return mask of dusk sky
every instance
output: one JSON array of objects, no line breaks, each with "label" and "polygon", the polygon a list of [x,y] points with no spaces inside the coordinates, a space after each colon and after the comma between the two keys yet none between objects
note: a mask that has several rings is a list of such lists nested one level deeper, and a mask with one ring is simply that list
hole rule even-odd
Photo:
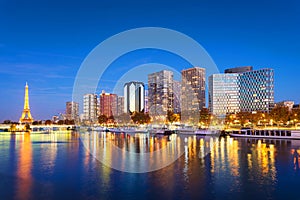
[{"label": "dusk sky", "polygon": [[[241,66],[252,66],[256,69],[265,68],[273,68],[275,72],[275,101],[288,100],[294,100],[296,104],[300,102],[300,80],[299,76],[300,58],[300,2],[296,0],[274,1],[257,0],[245,1],[237,0],[217,1],[213,0],[181,1],[157,0],[143,1],[88,0],[84,1],[30,0],[24,1],[0,0],[0,81],[1,92],[0,105],[0,122],[6,119],[18,121],[22,113],[25,81],[29,84],[30,103],[31,111],[34,119],[49,119],[54,115],[65,111],[65,101],[72,101],[72,90],[75,76],[83,61],[90,51],[107,38],[125,30],[142,27],[162,27],[172,29],[186,34],[202,45],[210,55],[222,73],[227,68]],[[111,69],[129,68],[147,63],[160,63],[171,66],[179,71],[190,66],[187,62],[170,53],[152,49],[146,49],[129,53],[121,57],[112,64]],[[108,70],[99,85],[98,92],[103,89],[111,93],[116,81],[121,75],[121,70]],[[145,74],[136,79],[147,79]]]}]

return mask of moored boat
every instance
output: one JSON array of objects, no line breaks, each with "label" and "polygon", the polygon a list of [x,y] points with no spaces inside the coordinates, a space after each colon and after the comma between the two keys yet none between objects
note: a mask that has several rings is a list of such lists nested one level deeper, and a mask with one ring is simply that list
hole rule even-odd
[{"label": "moored boat", "polygon": [[164,135],[170,135],[174,133],[175,132],[165,127],[161,127],[163,128],[154,128],[149,130],[149,133],[153,134]]},{"label": "moored boat", "polygon": [[300,130],[274,130],[260,129],[262,130],[256,129],[241,129],[243,130],[238,130],[230,131],[229,134],[231,136],[236,137],[240,137],[259,138],[263,138],[282,139],[300,139]]},{"label": "moored boat", "polygon": [[195,135],[196,128],[195,128],[191,126],[182,126],[176,129],[176,133],[180,134],[189,135]]},{"label": "moored boat", "polygon": [[195,131],[195,135],[208,136],[219,136],[221,135],[221,131],[220,130],[208,129],[199,129]]}]

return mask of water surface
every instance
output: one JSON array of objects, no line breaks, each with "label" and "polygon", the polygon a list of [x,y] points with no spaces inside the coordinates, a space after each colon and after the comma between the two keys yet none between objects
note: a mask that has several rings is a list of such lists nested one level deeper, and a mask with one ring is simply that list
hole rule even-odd
[{"label": "water surface", "polygon": [[[80,134],[75,132],[71,133],[62,133],[58,132],[49,134],[0,134],[0,199],[164,199],[293,199],[297,199],[299,195],[300,175],[300,141],[294,140],[265,140],[222,137],[218,140],[191,136],[185,140],[183,154],[178,160],[167,167],[150,173],[128,173],[119,171],[106,166],[97,160],[91,153],[99,151],[102,147],[106,147],[105,155],[109,161],[115,157],[107,143],[104,139],[124,151],[135,152],[153,152],[165,147],[175,151],[183,147],[174,145],[171,138],[165,137],[153,137],[149,135],[131,135],[107,133],[84,133],[85,145],[80,138]],[[138,164],[137,160],[132,160],[131,165]],[[86,150],[86,144],[91,145]],[[171,137],[178,139],[175,134]],[[131,159],[127,156],[122,159]]]}]

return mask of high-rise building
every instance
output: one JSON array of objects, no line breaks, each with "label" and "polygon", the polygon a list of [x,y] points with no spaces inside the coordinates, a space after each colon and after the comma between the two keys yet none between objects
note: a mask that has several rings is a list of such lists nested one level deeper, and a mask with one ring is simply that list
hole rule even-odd
[{"label": "high-rise building", "polygon": [[124,112],[124,97],[122,96],[118,96],[117,99],[117,115],[119,116],[123,114]]},{"label": "high-rise building", "polygon": [[117,96],[116,94],[106,93],[103,90],[102,93],[100,95],[100,115],[106,115],[107,117],[116,116],[117,114]]},{"label": "high-rise building", "polygon": [[246,111],[250,112],[255,111],[260,111],[267,112],[271,111],[274,106],[274,69],[259,69],[261,70],[256,70],[242,73],[239,77],[240,101],[241,111]]},{"label": "high-rise building", "polygon": [[235,113],[240,112],[239,88],[238,80],[239,74],[233,73],[229,73],[231,74],[214,74],[209,77],[209,104],[210,112],[211,112],[215,115],[219,116],[223,116],[227,113]]},{"label": "high-rise building", "polygon": [[83,104],[83,108],[84,120],[89,122],[92,123],[96,123],[98,121],[97,116],[98,118],[98,114],[97,112],[98,108],[97,99],[97,95],[95,94],[85,94],[84,97]]},{"label": "high-rise building", "polygon": [[181,82],[179,81],[174,80],[173,82],[173,86],[174,100],[174,113],[176,113],[176,114],[181,112]]},{"label": "high-rise building", "polygon": [[66,102],[66,109],[65,113],[66,115],[66,119],[70,120],[74,120],[76,123],[79,119],[79,104],[76,102],[72,101],[70,102]]},{"label": "high-rise building", "polygon": [[245,66],[243,67],[238,67],[226,69],[225,72],[226,74],[231,73],[242,73],[246,72],[253,71],[253,67],[251,66]]},{"label": "high-rise building", "polygon": [[145,83],[132,81],[124,84],[124,112],[127,113],[140,112],[144,112],[145,108],[145,89],[144,84]]},{"label": "high-rise building", "polygon": [[149,111],[149,105],[148,94],[148,90],[145,90],[145,113],[148,113]]},{"label": "high-rise building", "polygon": [[215,74],[209,77],[209,106],[212,113],[216,115],[225,115],[228,113],[236,113],[242,111],[251,112],[255,111],[270,112],[274,105],[274,69],[267,69],[253,70],[252,67],[242,67],[240,68],[236,68],[225,70],[226,74]]},{"label": "high-rise building", "polygon": [[148,98],[149,112],[150,114],[153,118],[153,120],[164,120],[167,114],[167,111],[173,111],[174,107],[173,90],[173,71],[163,70],[161,71],[150,74],[148,74]]},{"label": "high-rise building", "polygon": [[205,107],[206,100],[205,93],[205,86],[206,81],[205,74],[205,69],[203,68],[198,67],[194,67],[182,71],[181,74],[182,74],[181,99],[181,118],[183,122],[188,122],[196,121],[198,120],[194,118],[199,118],[199,113],[201,109]]}]

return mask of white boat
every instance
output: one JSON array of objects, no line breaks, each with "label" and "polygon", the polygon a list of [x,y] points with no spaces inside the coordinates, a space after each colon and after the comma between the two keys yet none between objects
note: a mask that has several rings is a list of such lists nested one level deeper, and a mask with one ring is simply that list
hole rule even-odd
[{"label": "white boat", "polygon": [[118,128],[109,128],[108,131],[111,132],[115,133],[119,133],[123,132],[122,129]]},{"label": "white boat", "polygon": [[300,139],[300,130],[265,130],[245,129],[241,129],[243,130],[230,131],[229,134],[230,136],[237,137],[260,138],[281,139]]},{"label": "white boat", "polygon": [[174,133],[175,132],[171,130],[166,127],[162,127],[160,128],[153,128],[149,130],[149,133],[152,134],[166,135],[170,135]]},{"label": "white boat", "polygon": [[194,127],[190,126],[183,126],[178,128],[177,127],[176,131],[178,134],[191,135],[195,135],[196,129]]},{"label": "white boat", "polygon": [[94,131],[105,131],[106,132],[110,130],[106,127],[98,126],[94,127],[91,129]]},{"label": "white boat", "polygon": [[111,132],[118,133],[148,133],[148,130],[144,128],[134,127],[124,127],[122,128],[109,128],[110,133]]},{"label": "white boat", "polygon": [[148,133],[148,130],[144,128],[136,127],[132,127],[128,128],[122,128],[121,130],[126,133]]},{"label": "white boat", "polygon": [[221,135],[221,131],[216,129],[199,129],[195,131],[196,136],[197,135],[208,136],[219,136]]}]

